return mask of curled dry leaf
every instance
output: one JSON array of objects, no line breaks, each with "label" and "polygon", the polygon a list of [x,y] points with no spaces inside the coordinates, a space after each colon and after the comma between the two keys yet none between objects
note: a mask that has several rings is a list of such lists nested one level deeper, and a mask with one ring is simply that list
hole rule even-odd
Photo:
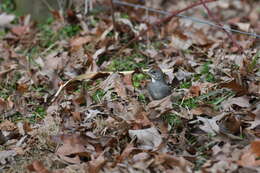
[{"label": "curled dry leaf", "polygon": [[187,36],[180,32],[176,32],[172,35],[171,40],[171,41],[170,45],[175,48],[181,50],[185,50],[189,48],[192,44],[192,40],[187,37]]},{"label": "curled dry leaf", "polygon": [[221,104],[224,110],[228,110],[234,105],[236,105],[243,108],[247,108],[250,107],[249,98],[245,96],[241,96],[243,97],[239,97],[231,98],[223,102],[221,103],[223,104]]},{"label": "curled dry leaf", "polygon": [[225,115],[226,114],[223,114],[216,116],[210,119],[202,117],[197,117],[198,119],[198,121],[202,121],[203,123],[204,124],[199,126],[201,130],[202,130],[207,133],[214,134],[220,133],[219,132],[219,126],[217,122],[222,119]]},{"label": "curled dry leaf", "polygon": [[158,131],[155,127],[152,127],[150,128],[138,130],[129,130],[128,132],[130,137],[133,139],[137,138],[137,141],[139,145],[138,148],[142,149],[151,150],[155,150],[159,147],[162,142],[162,138]]},{"label": "curled dry leaf", "polygon": [[62,135],[58,136],[54,136],[53,139],[53,140],[57,142],[61,141],[62,145],[58,148],[56,154],[63,160],[70,163],[79,163],[81,162],[81,158],[90,158],[90,157],[94,152],[95,154],[95,149],[92,145],[88,144],[88,143],[84,137],[79,135]]}]

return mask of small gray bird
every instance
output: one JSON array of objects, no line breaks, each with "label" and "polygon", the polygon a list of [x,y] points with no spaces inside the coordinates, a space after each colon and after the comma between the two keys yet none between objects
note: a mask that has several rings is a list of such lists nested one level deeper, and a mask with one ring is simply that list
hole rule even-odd
[{"label": "small gray bird", "polygon": [[151,77],[152,81],[149,83],[148,84],[147,88],[151,96],[154,100],[158,100],[163,98],[171,94],[171,90],[169,86],[168,87],[166,80],[165,82],[164,74],[160,68],[158,67],[153,67],[147,72],[150,77]]}]

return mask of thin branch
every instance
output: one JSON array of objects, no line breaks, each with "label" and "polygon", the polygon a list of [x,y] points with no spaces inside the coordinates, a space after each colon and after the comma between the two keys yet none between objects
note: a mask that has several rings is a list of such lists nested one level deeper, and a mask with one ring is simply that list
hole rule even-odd
[{"label": "thin branch", "polygon": [[134,42],[140,37],[150,30],[151,29],[157,26],[168,23],[172,18],[183,12],[195,7],[203,4],[204,3],[208,3],[218,1],[216,0],[206,0],[202,2],[197,2],[190,5],[180,10],[174,11],[168,16],[167,16],[164,18],[159,20],[148,26],[149,27],[145,30],[141,31],[141,33],[134,38],[127,43],[129,44],[127,44],[116,53],[116,55],[120,54],[122,51],[123,50],[133,43]]},{"label": "thin branch", "polygon": [[[205,24],[210,26],[227,30],[227,31],[237,33],[246,35],[257,38],[260,38],[260,35],[255,34],[257,33],[246,32],[234,29],[221,26],[209,21],[200,19],[195,17],[183,15],[184,14],[178,14],[176,16],[190,20],[196,23],[198,23]],[[117,0],[113,0],[113,3],[120,5],[128,6],[140,9],[148,10],[149,11],[158,13],[160,14],[169,15],[172,13],[165,11],[152,8],[137,4],[134,4]]]},{"label": "thin branch", "polygon": [[242,46],[239,45],[232,35],[233,34],[231,34],[226,30],[223,28],[223,26],[219,21],[211,12],[205,3],[204,2],[206,1],[200,0],[200,1],[203,5],[203,6],[206,10],[211,19],[214,20],[218,25],[222,27],[222,29],[227,35],[230,39],[232,42],[234,47],[235,46],[239,51],[243,51],[243,50]]},{"label": "thin branch", "polygon": [[112,17],[113,26],[115,31],[117,31],[117,27],[115,19],[114,11],[114,7],[113,0],[110,0],[111,9]]}]

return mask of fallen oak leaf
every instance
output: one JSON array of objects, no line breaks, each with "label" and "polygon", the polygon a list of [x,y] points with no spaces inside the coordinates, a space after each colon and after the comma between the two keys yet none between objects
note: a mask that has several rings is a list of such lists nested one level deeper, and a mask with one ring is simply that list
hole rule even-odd
[{"label": "fallen oak leaf", "polygon": [[137,148],[151,150],[155,150],[159,147],[162,142],[162,138],[158,131],[155,127],[151,127],[151,128],[136,130],[129,130],[128,132],[130,137],[133,139],[137,138],[137,142],[139,143],[139,147]]}]

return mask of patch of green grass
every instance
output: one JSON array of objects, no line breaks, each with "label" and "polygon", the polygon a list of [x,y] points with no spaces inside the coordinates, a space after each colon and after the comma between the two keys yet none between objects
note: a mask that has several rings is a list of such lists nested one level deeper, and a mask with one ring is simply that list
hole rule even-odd
[{"label": "patch of green grass", "polygon": [[224,101],[230,97],[234,96],[236,94],[232,91],[227,89],[216,89],[218,90],[214,90],[208,93],[202,95],[198,97],[198,100],[207,104],[211,104],[217,107],[214,107],[217,109],[220,104]]},{"label": "patch of green grass", "polygon": [[192,85],[193,84],[189,81],[185,82],[183,82],[180,84],[180,88],[190,88]]},{"label": "patch of green grass", "polygon": [[120,17],[122,18],[129,19],[129,15],[125,13],[120,13]]},{"label": "patch of green grass", "polygon": [[197,107],[198,105],[199,100],[196,98],[190,98],[183,100],[181,104],[179,105],[185,108],[192,109]]},{"label": "patch of green grass", "polygon": [[[195,168],[193,169],[198,170],[201,168],[201,167],[207,160],[210,156],[207,151],[209,151],[212,147],[216,145],[216,142],[208,142],[210,143],[206,143],[205,145],[202,145],[195,150],[197,150],[196,155],[197,155],[196,159],[197,158],[195,162]],[[210,141],[211,139],[212,138],[207,139]]]},{"label": "patch of green grass", "polygon": [[248,69],[250,72],[254,72],[253,71],[257,65],[258,61],[260,58],[260,52],[259,50],[256,54],[256,55],[253,56],[251,64],[250,63]]},{"label": "patch of green grass", "polygon": [[92,97],[95,102],[100,102],[104,96],[105,95],[105,91],[101,89],[98,89],[93,95]]},{"label": "patch of green grass", "polygon": [[208,82],[212,82],[212,83],[216,81],[214,76],[210,71],[210,64],[212,64],[212,62],[205,62],[207,63],[203,64],[202,68],[200,74],[201,72],[201,75],[205,76],[205,80]]},{"label": "patch of green grass", "polygon": [[144,94],[140,94],[139,96],[138,94],[138,101],[142,102],[143,103],[147,103],[146,98]]},{"label": "patch of green grass", "polygon": [[46,48],[48,47],[56,41],[57,41],[58,38],[57,37],[58,33],[54,32],[51,28],[51,26],[54,21],[54,19],[52,18],[48,18],[46,22],[38,24],[37,26],[39,30],[40,34],[40,47]]},{"label": "patch of green grass", "polygon": [[171,113],[172,114],[168,114],[164,115],[164,119],[168,122],[170,126],[174,128],[174,127],[178,127],[182,125],[182,121],[180,117],[178,115]]},{"label": "patch of green grass", "polygon": [[38,24],[38,28],[40,33],[40,47],[46,48],[50,46],[56,42],[56,41],[72,37],[79,33],[79,32],[81,29],[82,28],[78,25],[69,25],[69,24],[57,31],[53,31],[52,26],[54,19],[53,18],[49,18],[46,22]]},{"label": "patch of green grass", "polygon": [[36,108],[34,112],[33,112],[31,117],[29,117],[29,122],[34,124],[35,122],[36,124],[37,120],[41,120],[46,116],[46,112],[44,108],[45,107],[39,106],[37,107]]},{"label": "patch of green grass", "polygon": [[136,74],[138,73],[134,74],[132,79],[133,81],[133,85],[135,88],[139,88],[141,86],[141,82],[146,79],[146,75],[142,73],[140,73]]},{"label": "patch of green grass", "polygon": [[182,98],[177,98],[175,103],[173,105],[174,107],[179,106],[189,109],[193,109],[200,105],[200,103],[206,104],[210,104],[214,106],[214,110],[215,108],[217,110],[222,102],[231,97],[235,95],[235,93],[228,89],[217,89],[201,95],[197,97],[189,98],[182,100]]},{"label": "patch of green grass", "polygon": [[5,82],[0,83],[0,97],[4,99],[6,99],[16,91],[17,83],[17,82],[22,76],[20,72],[16,71],[15,71],[13,76],[12,79],[9,80]]},{"label": "patch of green grass", "polygon": [[72,24],[70,25],[65,26],[60,30],[60,34],[65,36],[68,37],[72,37],[79,33],[79,32],[81,29],[82,28],[78,25],[74,25]]},{"label": "patch of green grass", "polygon": [[195,81],[202,80],[200,81],[205,81],[213,83],[217,81],[216,80],[214,76],[215,75],[210,72],[211,69],[210,64],[212,64],[212,62],[206,62],[204,65],[203,63],[200,73],[194,74],[193,77]]},{"label": "patch of green grass", "polygon": [[[133,70],[137,68],[146,68],[148,64],[147,60],[146,59],[142,54],[138,53],[135,53],[131,55],[132,56],[117,58],[112,60],[111,64],[108,66],[107,70],[110,71],[124,71]],[[140,61],[141,62],[136,62],[136,58],[140,59],[144,59]]]}]

